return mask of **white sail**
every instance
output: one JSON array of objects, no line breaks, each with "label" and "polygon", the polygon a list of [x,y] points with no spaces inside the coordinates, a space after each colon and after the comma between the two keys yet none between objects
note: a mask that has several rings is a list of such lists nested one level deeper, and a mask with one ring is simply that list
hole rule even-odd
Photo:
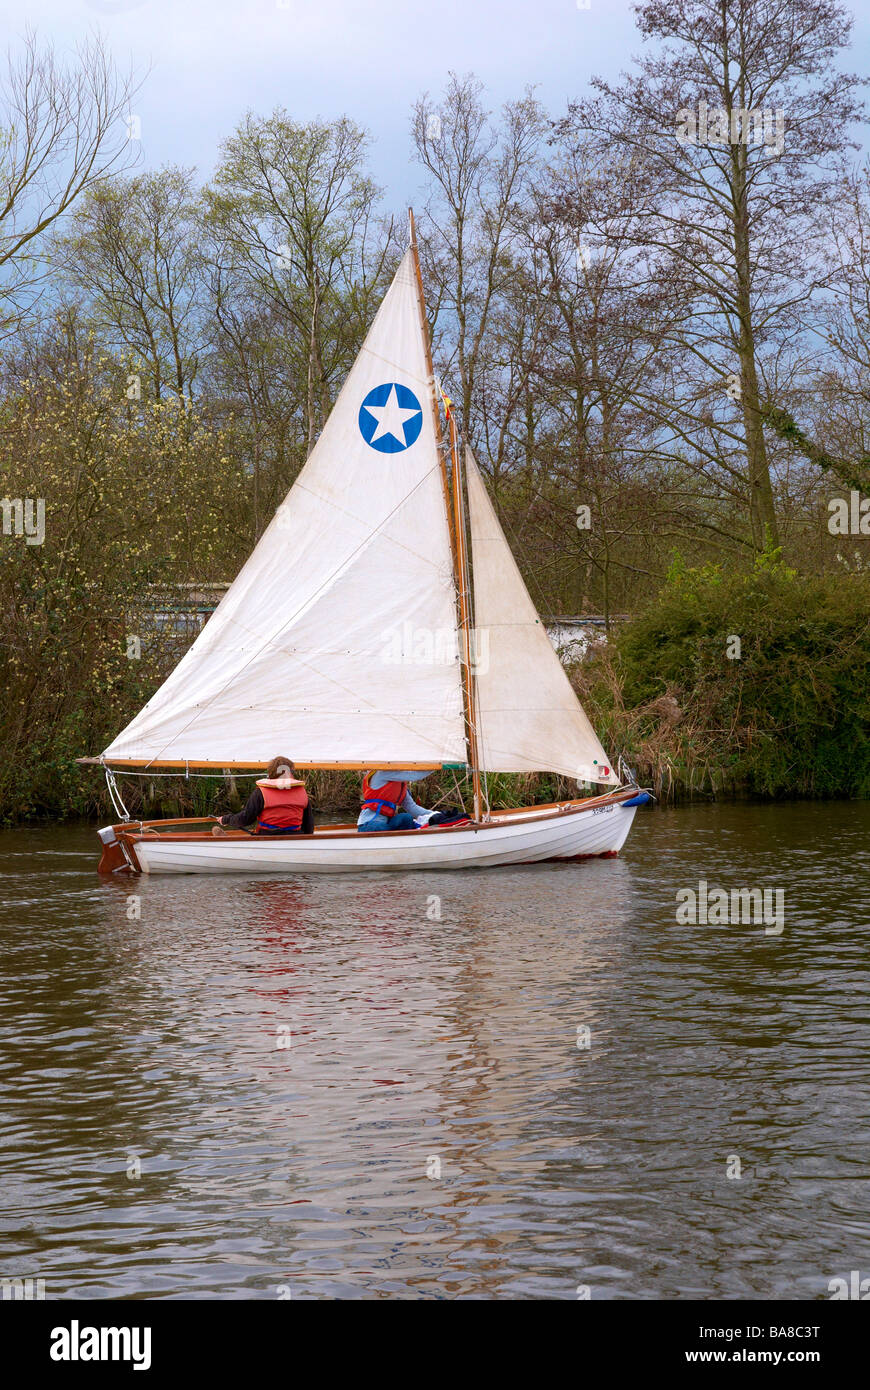
[{"label": "white sail", "polygon": [[369,766],[465,762],[466,751],[456,628],[455,588],[448,525],[432,412],[433,386],[427,360],[412,251],[406,253],[311,456],[248,561],[192,647],[152,699],[103,753],[107,762],[133,760],[265,763],[277,753],[306,763],[361,762]]},{"label": "white sail", "polygon": [[582,781],[619,784],[610,762],[576,696],[534,606],[510,550],[470,449],[466,453],[474,603],[477,727],[481,768],[494,772],[554,771]]}]

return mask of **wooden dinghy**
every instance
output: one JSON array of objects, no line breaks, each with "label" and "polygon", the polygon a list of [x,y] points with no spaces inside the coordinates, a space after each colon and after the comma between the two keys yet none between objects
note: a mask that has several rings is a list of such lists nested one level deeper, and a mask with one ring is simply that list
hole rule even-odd
[{"label": "wooden dinghy", "polygon": [[461,826],[360,835],[352,824],[320,828],[311,836],[260,836],[235,830],[215,839],[202,821],[149,821],[119,824],[100,831],[104,849],[99,871],[106,873],[301,873],[481,868],[617,855],[628,834],[636,807],[648,799],[645,793],[628,788],[601,797],[492,812],[489,821]]},{"label": "wooden dinghy", "polygon": [[[103,765],[120,822],[101,830],[103,871],[113,873],[289,873],[484,867],[618,854],[645,794],[621,782],[577,698],[528,594],[470,449],[461,450],[455,412],[434,378],[412,214],[410,244],[328,420],[304,467],[244,566],[193,645],[141,711],[99,757],[79,760]],[[292,758],[298,769],[456,770],[469,778],[472,804],[470,824],[360,835],[352,825],[319,828],[313,836],[259,836],[240,831],[212,837],[210,820],[132,821],[116,788],[116,772],[142,776],[261,772],[276,754]],[[599,783],[604,792],[542,806],[489,810],[488,774],[553,772],[583,787]]]}]

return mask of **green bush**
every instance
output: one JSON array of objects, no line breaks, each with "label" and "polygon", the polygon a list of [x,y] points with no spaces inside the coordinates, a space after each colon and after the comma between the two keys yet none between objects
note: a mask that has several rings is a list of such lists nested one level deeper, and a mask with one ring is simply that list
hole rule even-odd
[{"label": "green bush", "polygon": [[98,753],[151,696],[165,674],[156,635],[143,633],[141,660],[127,660],[127,632],[138,634],[155,585],[188,581],[205,582],[237,571],[251,546],[245,519],[245,479],[241,467],[230,457],[222,434],[173,402],[142,403],[133,425],[127,419],[129,405],[119,384],[110,379],[36,384],[4,402],[0,414],[0,495],[43,500],[46,530],[41,544],[31,545],[15,533],[0,536],[0,820],[9,822],[47,815],[106,813],[107,802],[96,781],[73,764],[77,755]]},{"label": "green bush", "polygon": [[763,796],[867,796],[870,792],[870,582],[863,575],[800,575],[773,553],[759,558],[751,572],[727,572],[715,565],[688,569],[677,557],[662,589],[646,611],[619,632],[612,650],[600,654],[579,677],[580,690],[615,754],[619,747],[664,794],[730,790]]}]

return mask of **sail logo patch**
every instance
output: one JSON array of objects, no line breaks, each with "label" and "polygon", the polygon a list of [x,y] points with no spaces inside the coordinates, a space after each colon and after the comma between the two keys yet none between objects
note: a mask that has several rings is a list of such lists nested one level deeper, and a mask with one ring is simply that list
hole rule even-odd
[{"label": "sail logo patch", "polygon": [[397,453],[411,447],[419,437],[422,426],[422,408],[417,398],[410,389],[400,383],[390,382],[373,388],[366,396],[360,408],[358,422],[362,437],[369,446],[382,453]]}]

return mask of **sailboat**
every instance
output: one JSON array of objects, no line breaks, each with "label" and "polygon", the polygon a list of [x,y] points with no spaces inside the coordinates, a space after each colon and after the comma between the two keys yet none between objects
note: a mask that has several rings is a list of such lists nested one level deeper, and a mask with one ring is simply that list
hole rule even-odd
[{"label": "sailboat", "polygon": [[[99,757],[78,760],[102,765],[120,822],[100,829],[104,873],[288,873],[483,867],[618,854],[646,794],[618,777],[574,692],[524,584],[470,448],[461,449],[456,417],[434,376],[414,222],[409,212],[409,246],[307,462],[241,571],[188,651],[155,694]],[[451,770],[470,778],[473,810],[467,823],[360,835],[353,824],[318,827],[311,836],[259,836],[244,830],[212,835],[214,817],[131,820],[117,788],[116,773],[223,775],[262,771],[279,752],[303,769]],[[544,805],[489,809],[487,774],[552,771],[605,791]]]}]

